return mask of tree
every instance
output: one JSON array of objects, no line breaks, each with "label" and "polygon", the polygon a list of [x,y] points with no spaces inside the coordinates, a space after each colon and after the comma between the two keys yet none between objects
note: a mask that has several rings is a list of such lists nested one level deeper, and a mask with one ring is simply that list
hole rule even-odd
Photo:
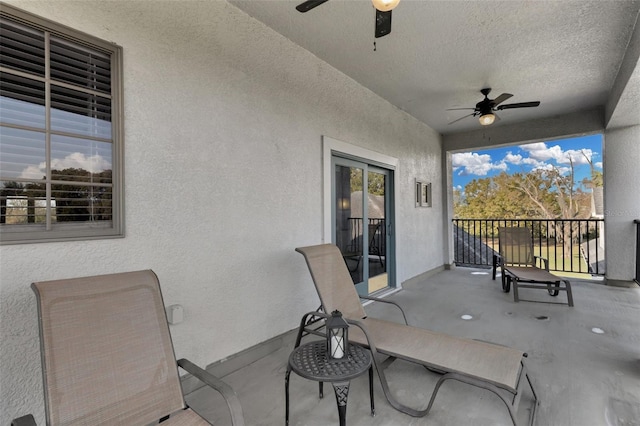
[{"label": "tree", "polygon": [[[51,183],[52,219],[58,222],[112,220],[112,170],[106,170],[96,174],[80,168],[68,168],[60,170],[51,170],[52,179],[55,183]],[[46,220],[44,201],[46,197],[46,185],[43,177],[42,181],[25,183],[15,182],[6,182],[0,192],[0,223],[40,223]],[[7,200],[11,200],[11,204],[15,210],[9,215],[7,211],[8,205]]]},{"label": "tree", "polygon": [[[385,187],[385,175],[373,172],[369,172],[367,176],[368,184],[368,193],[375,195],[384,195]],[[362,169],[353,166],[350,171],[351,192],[363,191],[363,173]]]},{"label": "tree", "polygon": [[[535,218],[554,219],[576,219],[589,217],[590,194],[583,191],[581,187],[575,184],[575,168],[573,159],[569,159],[569,173],[563,174],[558,168],[538,169],[525,173],[508,174],[503,172],[496,176],[474,180],[465,187],[464,196],[460,196],[460,201],[454,203],[454,216],[461,218],[503,219],[531,219]],[[578,235],[577,224],[566,221],[552,228],[553,237],[565,245],[565,252],[571,252],[571,246]]]},{"label": "tree", "polygon": [[[464,195],[460,194],[458,202],[454,204],[454,213],[456,217],[473,218],[497,218],[512,219],[536,217],[541,217],[548,213],[549,183],[539,173],[527,174],[518,173],[511,175],[503,172],[494,177],[484,178],[471,181],[465,188]],[[537,202],[538,198],[545,201],[541,203]]]},{"label": "tree", "polygon": [[[56,201],[57,222],[74,221],[88,221],[111,220],[112,191],[110,186],[99,186],[91,184],[111,183],[112,171],[108,170],[98,173],[93,173],[80,168],[68,168],[61,170],[52,170],[52,180],[60,180],[68,183],[55,183],[51,185],[52,196]],[[90,185],[79,185],[75,182],[91,183]]]}]

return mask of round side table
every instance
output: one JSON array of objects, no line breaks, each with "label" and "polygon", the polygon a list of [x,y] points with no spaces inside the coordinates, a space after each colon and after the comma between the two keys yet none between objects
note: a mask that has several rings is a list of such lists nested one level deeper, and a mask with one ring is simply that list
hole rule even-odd
[{"label": "round side table", "polygon": [[340,360],[329,361],[326,349],[326,340],[308,342],[294,349],[289,358],[285,379],[286,415],[285,420],[287,426],[289,425],[289,378],[292,370],[301,377],[319,382],[319,397],[323,398],[322,382],[331,382],[335,392],[340,422],[340,426],[345,426],[347,401],[350,380],[359,376],[368,370],[369,376],[371,415],[375,416],[373,389],[373,373],[371,356],[368,350],[356,345],[349,345],[349,352],[347,356]]}]

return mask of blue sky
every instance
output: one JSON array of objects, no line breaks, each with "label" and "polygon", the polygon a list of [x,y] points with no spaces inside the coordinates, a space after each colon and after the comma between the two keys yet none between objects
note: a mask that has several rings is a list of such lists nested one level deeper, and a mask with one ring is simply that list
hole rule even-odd
[{"label": "blue sky", "polygon": [[568,173],[570,158],[574,165],[575,182],[579,182],[586,177],[590,177],[591,170],[585,155],[589,157],[597,170],[602,171],[602,134],[588,136],[506,147],[452,154],[453,174],[453,188],[463,189],[470,181],[497,175],[504,171],[510,174],[521,172],[528,172],[535,169],[557,167],[562,173]]}]

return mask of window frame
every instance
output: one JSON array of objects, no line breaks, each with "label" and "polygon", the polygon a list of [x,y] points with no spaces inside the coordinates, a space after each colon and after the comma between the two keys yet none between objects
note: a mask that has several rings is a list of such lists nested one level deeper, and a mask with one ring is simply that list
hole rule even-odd
[{"label": "window frame", "polygon": [[[112,213],[111,226],[98,222],[88,223],[88,222],[56,224],[52,229],[35,229],[28,225],[10,225],[11,229],[4,230],[4,225],[0,226],[0,245],[114,238],[124,237],[124,145],[123,102],[124,98],[123,89],[123,51],[122,47],[83,32],[0,2],[0,16],[25,26],[49,33],[50,35],[109,55],[111,59],[111,129],[112,159]],[[49,127],[44,133],[54,134]]]}]

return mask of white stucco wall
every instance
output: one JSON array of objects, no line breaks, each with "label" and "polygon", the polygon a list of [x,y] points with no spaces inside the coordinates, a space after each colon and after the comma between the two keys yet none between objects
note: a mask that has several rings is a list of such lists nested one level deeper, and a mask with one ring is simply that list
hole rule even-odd
[{"label": "white stucco wall", "polygon": [[41,425],[44,418],[35,298],[28,285],[34,281],[152,268],[159,275],[166,303],[184,305],[185,321],[171,328],[177,357],[186,357],[203,366],[296,327],[302,313],[315,308],[318,302],[302,257],[294,252],[294,247],[322,242],[322,134],[398,158],[397,251],[399,283],[443,264],[442,208],[416,209],[413,203],[413,183],[416,176],[432,180],[435,204],[442,199],[439,135],[294,44],[223,1],[10,1],[19,7],[124,47],[126,238],[94,241],[0,246],[0,424],[7,425],[12,417],[33,412]]},{"label": "white stucco wall", "polygon": [[605,230],[606,274],[608,280],[632,281],[635,274],[636,236],[636,226],[633,221],[640,218],[640,193],[639,189],[640,179],[640,125],[606,131],[604,141],[604,184]]}]

